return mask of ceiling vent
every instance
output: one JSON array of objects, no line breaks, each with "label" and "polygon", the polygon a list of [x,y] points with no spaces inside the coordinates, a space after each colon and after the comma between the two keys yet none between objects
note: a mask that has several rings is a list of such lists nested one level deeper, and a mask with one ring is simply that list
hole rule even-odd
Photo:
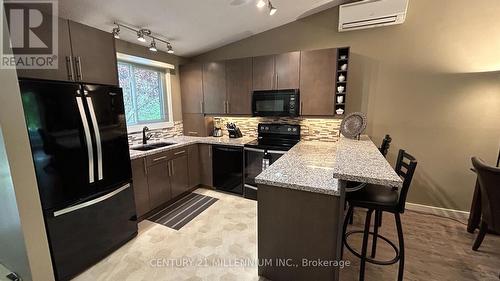
[{"label": "ceiling vent", "polygon": [[342,5],[339,8],[339,23],[338,30],[341,32],[346,31],[364,29],[392,25],[401,24],[405,21],[408,3],[408,0],[365,0],[361,1]]}]

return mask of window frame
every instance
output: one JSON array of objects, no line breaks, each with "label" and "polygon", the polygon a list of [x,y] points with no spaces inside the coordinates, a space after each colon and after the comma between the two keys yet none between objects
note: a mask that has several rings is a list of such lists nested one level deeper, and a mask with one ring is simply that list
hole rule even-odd
[{"label": "window frame", "polygon": [[145,125],[150,129],[155,129],[170,128],[174,127],[172,101],[172,92],[171,75],[170,70],[175,69],[173,65],[140,57],[119,53],[117,53],[117,63],[126,63],[135,66],[158,71],[165,74],[160,77],[163,90],[162,102],[163,104],[163,113],[167,112],[167,114],[162,114],[168,119],[163,121],[153,122],[147,122],[131,125],[127,125],[128,132],[131,133],[140,132]]}]

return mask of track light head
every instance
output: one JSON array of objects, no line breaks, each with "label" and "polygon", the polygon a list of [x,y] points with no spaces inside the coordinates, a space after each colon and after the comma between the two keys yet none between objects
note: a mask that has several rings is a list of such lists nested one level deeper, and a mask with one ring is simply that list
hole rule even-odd
[{"label": "track light head", "polygon": [[257,7],[260,8],[264,8],[262,7],[266,6],[266,1],[262,0],[259,0],[257,3]]},{"label": "track light head", "polygon": [[153,40],[150,45],[149,50],[153,52],[157,52],[158,51],[156,47],[156,43],[153,37]]},{"label": "track light head", "polygon": [[275,8],[272,4],[270,0],[268,0],[269,15],[271,15],[271,16],[275,14],[277,12],[277,8]]},{"label": "track light head", "polygon": [[138,31],[137,34],[137,40],[141,42],[145,42],[146,41],[144,37],[144,34],[140,31]]},{"label": "track light head", "polygon": [[112,32],[113,36],[115,39],[119,39],[120,37],[119,32],[120,34],[120,27],[118,26],[114,28],[113,28]]},{"label": "track light head", "polygon": [[174,53],[174,51],[170,43],[167,43],[167,53],[172,54]]}]

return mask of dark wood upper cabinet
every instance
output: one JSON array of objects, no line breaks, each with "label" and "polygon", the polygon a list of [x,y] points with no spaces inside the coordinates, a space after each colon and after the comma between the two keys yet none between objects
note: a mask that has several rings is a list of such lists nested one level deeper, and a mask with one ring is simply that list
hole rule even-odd
[{"label": "dark wood upper cabinet", "polygon": [[299,88],[300,64],[300,52],[290,52],[283,54],[257,57],[253,57],[253,90],[289,89],[295,89]]},{"label": "dark wood upper cabinet", "polygon": [[118,85],[118,75],[115,42],[112,34],[107,32],[96,29],[73,21],[69,21],[69,29],[71,41],[72,54],[75,60],[75,70],[76,81],[88,83],[104,84],[109,85]]},{"label": "dark wood upper cabinet", "polygon": [[275,89],[299,89],[300,64],[300,52],[290,52],[288,53],[280,54],[275,56],[275,68],[276,76]]},{"label": "dark wood upper cabinet", "polygon": [[274,54],[269,56],[262,56],[253,58],[253,67],[252,71],[253,75],[253,90],[269,90],[275,88],[275,58]]},{"label": "dark wood upper cabinet", "polygon": [[203,114],[183,114],[183,125],[184,135],[191,136],[204,137],[208,136],[212,133],[213,129],[213,117],[208,117]]},{"label": "dark wood upper cabinet", "polygon": [[225,62],[223,61],[221,62],[213,62],[207,63],[203,65],[203,77],[202,81],[203,86],[204,106],[204,114],[225,114],[227,111],[226,86],[226,73]]},{"label": "dark wood upper cabinet", "polygon": [[68,21],[63,19],[58,18],[58,57],[57,61],[58,69],[17,69],[17,73],[20,78],[30,78],[51,80],[66,81],[73,81],[74,75],[74,68],[72,60],[70,36],[68,25]]},{"label": "dark wood upper cabinet", "polygon": [[150,203],[150,199],[146,167],[145,158],[139,158],[131,161],[133,180],[133,186],[135,198],[135,202],[137,214],[138,217],[141,217],[151,210]]},{"label": "dark wood upper cabinet", "polygon": [[245,58],[243,59],[226,60],[226,82],[227,98],[228,102],[227,107],[227,113],[232,114],[251,115],[252,81],[252,58]]},{"label": "dark wood upper cabinet", "polygon": [[301,109],[301,115],[335,115],[335,90],[336,68],[336,49],[322,49],[324,50],[301,51],[300,76],[300,87]]},{"label": "dark wood upper cabinet", "polygon": [[188,113],[188,114],[192,113],[203,114],[203,98],[202,69],[202,65],[197,63],[180,66],[180,77],[182,104],[182,109],[184,114]]}]

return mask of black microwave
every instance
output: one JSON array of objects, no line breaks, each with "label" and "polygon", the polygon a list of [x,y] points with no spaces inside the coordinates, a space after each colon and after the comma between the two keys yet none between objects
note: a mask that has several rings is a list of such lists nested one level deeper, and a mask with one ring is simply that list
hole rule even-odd
[{"label": "black microwave", "polygon": [[299,116],[300,108],[300,97],[298,89],[290,89],[288,90],[270,90],[254,91],[252,97],[252,115],[258,117],[274,116],[281,117],[295,117]]}]

